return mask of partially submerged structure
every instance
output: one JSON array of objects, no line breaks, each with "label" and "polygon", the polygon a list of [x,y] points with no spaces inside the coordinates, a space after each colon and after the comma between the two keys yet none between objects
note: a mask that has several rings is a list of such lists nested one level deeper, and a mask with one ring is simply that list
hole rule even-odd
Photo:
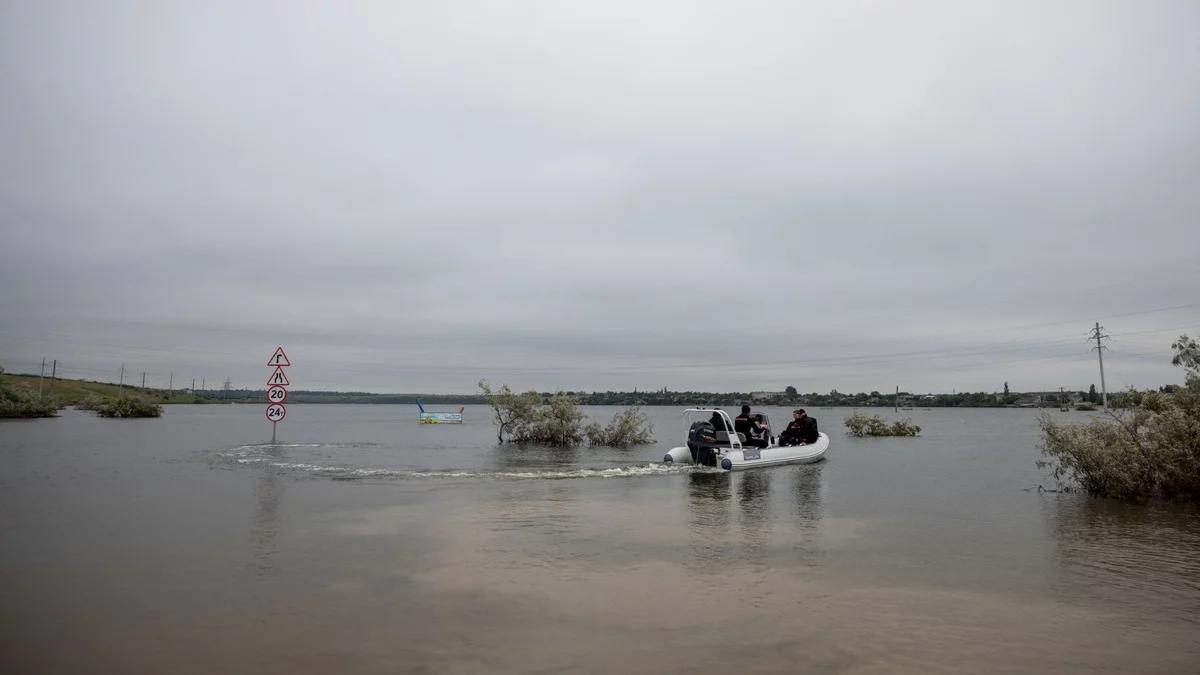
[{"label": "partially submerged structure", "polygon": [[463,424],[465,406],[463,406],[456,412],[431,412],[425,410],[420,400],[416,400],[419,410],[419,424]]}]

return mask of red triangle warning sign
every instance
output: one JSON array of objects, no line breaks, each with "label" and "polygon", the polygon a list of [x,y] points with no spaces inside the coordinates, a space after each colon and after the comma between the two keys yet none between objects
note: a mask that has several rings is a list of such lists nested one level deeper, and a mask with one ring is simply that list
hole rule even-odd
[{"label": "red triangle warning sign", "polygon": [[290,384],[285,373],[281,367],[276,367],[274,371],[269,378],[267,382],[267,386],[278,385],[287,386]]},{"label": "red triangle warning sign", "polygon": [[291,365],[282,347],[280,345],[275,351],[267,364],[269,366],[281,366],[285,367]]}]

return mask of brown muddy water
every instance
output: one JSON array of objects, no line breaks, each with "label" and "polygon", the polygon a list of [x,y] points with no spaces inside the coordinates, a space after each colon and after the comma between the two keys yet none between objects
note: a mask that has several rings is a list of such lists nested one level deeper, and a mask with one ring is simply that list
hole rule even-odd
[{"label": "brown muddy water", "polygon": [[[419,426],[411,406],[291,406],[274,447],[260,406],[170,406],[158,420],[103,420],[69,410],[58,420],[0,421],[0,673],[180,673],[835,672],[858,673],[1089,672],[1200,673],[1200,514],[1188,507],[1126,505],[1077,495],[1026,490],[1047,480],[1038,468],[1034,410],[934,410],[905,412],[926,429],[919,439],[850,439],[840,427],[847,410],[812,410],[834,442],[822,464],[762,469],[734,475],[657,463],[680,436],[679,409],[649,408],[660,443],[627,451],[498,447],[485,409],[469,406],[463,426]],[[617,409],[593,407],[588,414],[606,420]],[[778,425],[787,411],[770,410]]]}]

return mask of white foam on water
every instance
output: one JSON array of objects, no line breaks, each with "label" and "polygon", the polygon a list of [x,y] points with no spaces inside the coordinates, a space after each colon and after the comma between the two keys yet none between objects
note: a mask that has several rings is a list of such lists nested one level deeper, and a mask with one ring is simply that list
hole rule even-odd
[{"label": "white foam on water", "polygon": [[426,480],[449,479],[518,480],[551,480],[601,478],[618,478],[689,473],[694,467],[663,464],[652,464],[623,467],[597,468],[584,468],[564,470],[499,471],[473,470],[415,470],[372,468],[359,468],[317,465],[308,463],[272,461],[265,464],[272,468],[331,476],[343,479],[422,479]]},{"label": "white foam on water", "polygon": [[218,452],[217,456],[237,464],[304,473],[344,480],[369,479],[392,480],[444,480],[449,479],[472,480],[554,480],[600,478],[618,478],[695,473],[720,472],[714,468],[670,463],[649,463],[618,467],[558,469],[533,469],[522,471],[449,469],[405,469],[352,467],[287,461],[274,454],[268,454],[271,450],[283,448],[359,447],[366,444],[306,443],[302,444],[259,444],[239,446]]}]

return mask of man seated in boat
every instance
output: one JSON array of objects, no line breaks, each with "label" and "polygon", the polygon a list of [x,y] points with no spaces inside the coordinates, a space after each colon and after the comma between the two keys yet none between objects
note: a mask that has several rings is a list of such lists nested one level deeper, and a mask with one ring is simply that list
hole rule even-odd
[{"label": "man seated in boat", "polygon": [[755,438],[760,439],[762,445],[758,447],[766,447],[770,445],[773,439],[770,430],[769,423],[762,414],[756,414],[752,416],[752,421],[756,423],[758,431],[756,433]]},{"label": "man seated in boat", "polygon": [[793,411],[794,419],[780,435],[779,439],[780,445],[790,446],[810,444],[817,441],[819,434],[816,420],[808,416],[803,408]]},{"label": "man seated in boat", "polygon": [[744,435],[745,439],[745,445],[764,448],[770,443],[767,437],[767,429],[761,424],[762,416],[752,416],[750,405],[742,405],[741,414],[734,419],[735,431]]}]

